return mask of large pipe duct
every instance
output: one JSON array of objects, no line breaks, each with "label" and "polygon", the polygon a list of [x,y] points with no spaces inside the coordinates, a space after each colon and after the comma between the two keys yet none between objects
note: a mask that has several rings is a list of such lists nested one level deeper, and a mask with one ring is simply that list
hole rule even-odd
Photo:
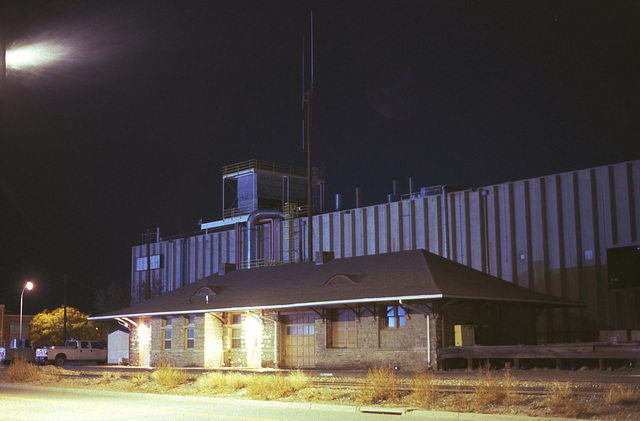
[{"label": "large pipe duct", "polygon": [[[254,241],[255,231],[255,227],[261,219],[284,219],[284,215],[281,211],[273,209],[269,210],[263,210],[259,209],[252,212],[247,219],[247,268],[251,268],[253,266],[252,262],[256,260],[257,250],[257,241]],[[272,235],[271,241],[275,241]]]}]

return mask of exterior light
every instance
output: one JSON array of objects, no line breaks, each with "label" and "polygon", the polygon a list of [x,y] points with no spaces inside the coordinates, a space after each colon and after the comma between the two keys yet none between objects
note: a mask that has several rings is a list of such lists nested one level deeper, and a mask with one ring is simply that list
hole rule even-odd
[{"label": "exterior light", "polygon": [[23,309],[23,300],[25,288],[26,289],[30,291],[32,290],[34,286],[32,282],[30,281],[29,280],[23,288],[21,293],[20,308],[20,320],[19,333],[19,337],[20,341],[22,341],[22,337]]}]

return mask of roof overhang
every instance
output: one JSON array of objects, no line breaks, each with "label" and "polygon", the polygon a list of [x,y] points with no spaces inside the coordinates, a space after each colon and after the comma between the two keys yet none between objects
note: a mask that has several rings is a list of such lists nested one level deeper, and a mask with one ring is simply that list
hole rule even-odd
[{"label": "roof overhang", "polygon": [[135,317],[167,316],[178,314],[194,314],[247,311],[287,309],[308,307],[371,303],[419,300],[431,300],[444,298],[442,294],[436,294],[432,295],[418,295],[404,296],[382,297],[340,300],[320,301],[260,306],[243,306],[220,308],[202,309],[191,309],[187,308],[176,310],[157,312],[132,312],[110,315],[89,317],[89,320],[96,320],[123,319]]}]

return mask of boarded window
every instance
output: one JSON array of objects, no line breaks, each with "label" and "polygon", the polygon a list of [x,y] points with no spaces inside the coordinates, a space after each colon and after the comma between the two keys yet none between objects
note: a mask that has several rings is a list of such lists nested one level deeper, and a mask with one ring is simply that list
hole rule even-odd
[{"label": "boarded window", "polygon": [[357,348],[357,334],[356,315],[353,311],[346,309],[332,309],[331,328],[331,347],[336,348]]}]

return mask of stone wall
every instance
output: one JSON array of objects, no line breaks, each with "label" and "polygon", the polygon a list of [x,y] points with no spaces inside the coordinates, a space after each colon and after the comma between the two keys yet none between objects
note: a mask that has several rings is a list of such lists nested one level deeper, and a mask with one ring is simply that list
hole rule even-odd
[{"label": "stone wall", "polygon": [[430,316],[431,331],[427,334],[427,316],[422,314],[412,314],[407,317],[405,326],[396,328],[382,328],[380,317],[362,316],[357,322],[357,348],[332,348],[327,346],[326,336],[330,331],[330,321],[325,322],[321,319],[317,319],[315,324],[316,340],[316,367],[322,369],[365,369],[377,366],[397,366],[402,369],[411,370],[426,369],[429,365],[427,336],[431,343],[431,365],[435,366],[437,336],[435,319]]},{"label": "stone wall", "polygon": [[[194,348],[186,348],[187,317],[179,316],[172,317],[170,326],[163,326],[163,317],[154,317],[151,321],[151,366],[157,366],[161,361],[166,361],[177,367],[204,367],[204,353],[205,321],[203,315],[197,315],[194,321]],[[163,349],[163,330],[171,330],[171,344],[170,348]]]}]

